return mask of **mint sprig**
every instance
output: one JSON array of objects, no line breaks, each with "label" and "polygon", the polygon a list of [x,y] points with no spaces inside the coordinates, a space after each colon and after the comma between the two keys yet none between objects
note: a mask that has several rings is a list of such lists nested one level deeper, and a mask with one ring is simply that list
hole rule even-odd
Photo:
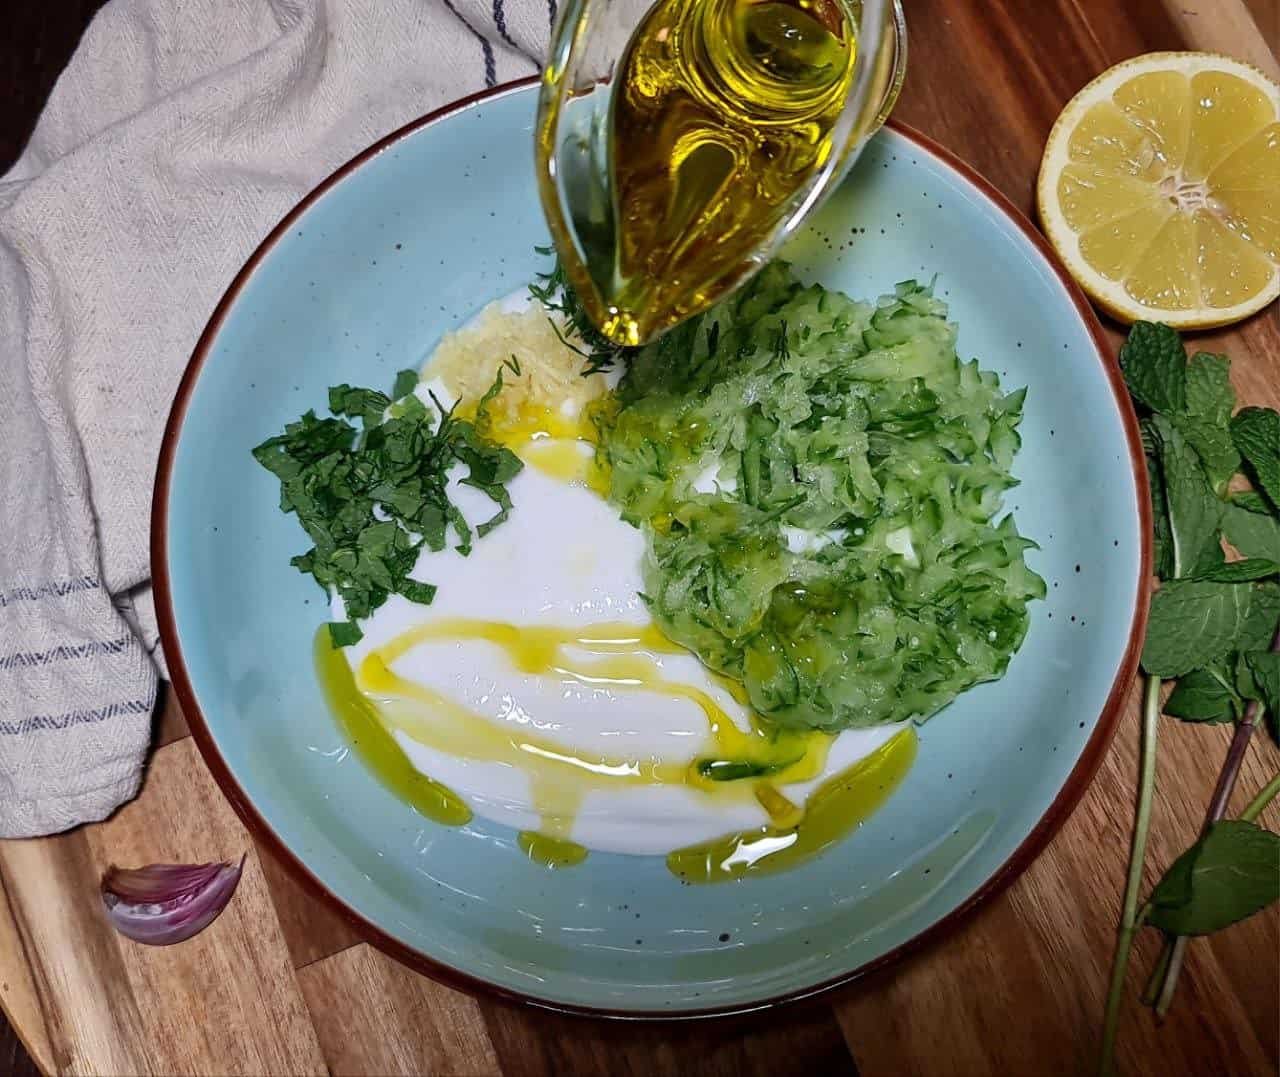
[{"label": "mint sprig", "polygon": [[[1280,791],[1280,773],[1258,795],[1238,821],[1222,818],[1256,725],[1264,714],[1271,716],[1273,733],[1280,738],[1280,583],[1280,414],[1269,408],[1246,408],[1232,418],[1235,402],[1226,357],[1199,353],[1189,360],[1178,334],[1166,325],[1136,322],[1119,358],[1130,393],[1143,415],[1142,433],[1152,497],[1155,569],[1162,583],[1153,600],[1141,664],[1147,676],[1143,700],[1139,787],[1130,861],[1104,1025],[1100,1073],[1110,1073],[1123,989],[1133,939],[1144,924],[1164,930],[1167,939],[1143,999],[1163,1017],[1171,1004],[1188,938],[1221,929],[1280,899],[1280,838],[1256,825],[1256,817]],[[1200,839],[1173,863],[1144,904],[1139,897],[1154,788],[1159,716],[1163,714],[1195,723],[1236,722],[1236,731],[1208,806]],[[1230,493],[1229,488],[1241,466],[1258,490]],[[1166,677],[1178,680],[1162,709],[1161,687]],[[1227,561],[1224,539],[1243,559]]]}]

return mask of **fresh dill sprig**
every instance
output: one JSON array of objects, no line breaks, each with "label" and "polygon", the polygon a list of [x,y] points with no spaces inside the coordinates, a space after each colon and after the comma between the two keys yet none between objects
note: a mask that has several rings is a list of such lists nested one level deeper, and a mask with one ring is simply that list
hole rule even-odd
[{"label": "fresh dill sprig", "polygon": [[777,358],[781,360],[786,361],[790,359],[790,350],[788,338],[788,327],[786,319],[780,320],[774,346],[774,352]]},{"label": "fresh dill sprig", "polygon": [[[541,304],[547,313],[553,329],[564,344],[583,358],[585,363],[582,373],[584,377],[610,370],[636,350],[615,344],[605,337],[595,325],[569,281],[559,257],[556,256],[550,272],[536,274],[536,280],[528,285],[530,295]],[[535,247],[537,254],[552,257],[555,253],[552,247]]]}]

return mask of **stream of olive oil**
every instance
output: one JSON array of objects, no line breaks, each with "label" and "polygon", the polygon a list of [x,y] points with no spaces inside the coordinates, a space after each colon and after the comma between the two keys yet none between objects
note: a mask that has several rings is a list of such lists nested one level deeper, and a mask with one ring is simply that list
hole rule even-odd
[{"label": "stream of olive oil", "polygon": [[621,64],[610,116],[609,164],[614,226],[614,273],[602,290],[608,314],[599,327],[616,343],[634,345],[709,305],[757,268],[768,242],[796,210],[795,197],[846,148],[833,142],[833,133],[851,87],[857,50],[856,27],[850,0],[658,0],[634,31]]}]

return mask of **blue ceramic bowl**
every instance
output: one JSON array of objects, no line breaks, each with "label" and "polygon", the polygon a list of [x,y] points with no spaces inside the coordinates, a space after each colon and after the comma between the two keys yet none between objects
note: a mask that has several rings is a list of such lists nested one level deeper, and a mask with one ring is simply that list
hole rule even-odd
[{"label": "blue ceramic bowl", "polygon": [[385,789],[344,746],[318,690],[310,644],[325,607],[313,583],[287,565],[304,539],[295,520],[278,512],[276,481],[251,459],[249,448],[309,407],[323,405],[331,383],[388,384],[397,369],[419,365],[441,337],[491,300],[523,285],[542,264],[533,247],[547,241],[531,164],[535,88],[528,83],[499,88],[410,125],[362,154],[311,193],[265,241],[230,287],[197,347],[168,424],[154,502],[153,555],[164,645],[180,701],[209,766],[251,829],[389,952],[439,978],[571,1010],[661,1017],[745,1010],[846,981],[937,935],[1024,868],[1074,805],[1105,752],[1137,658],[1148,564],[1145,478],[1133,415],[1095,318],[1030,226],[984,181],[917,134],[892,126],[876,136],[847,181],[785,252],[807,276],[860,297],[875,297],[903,278],[934,275],[960,327],[960,349],[1029,391],[1010,507],[1042,548],[1028,559],[1049,583],[1049,599],[1034,604],[1031,631],[1003,680],[971,690],[921,729],[918,761],[890,802],[845,842],[791,872],[714,886],[683,886],[658,859],[595,854],[574,870],[547,871],[519,853],[513,831],[479,820],[459,829],[430,823]]}]

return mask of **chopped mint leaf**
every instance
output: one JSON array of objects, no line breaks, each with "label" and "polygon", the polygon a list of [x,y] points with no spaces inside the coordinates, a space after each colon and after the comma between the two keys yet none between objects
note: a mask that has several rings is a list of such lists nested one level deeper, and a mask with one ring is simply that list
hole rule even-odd
[{"label": "chopped mint leaf", "polygon": [[[408,578],[423,548],[443,550],[452,530],[460,552],[469,553],[476,530],[483,534],[506,519],[512,505],[504,485],[520,471],[520,461],[504,447],[489,442],[471,423],[458,419],[437,404],[435,416],[412,392],[418,376],[409,370],[396,377],[396,393],[409,389],[395,404],[383,393],[341,384],[330,389],[330,408],[341,415],[361,418],[366,429],[358,440],[353,426],[339,419],[317,419],[312,411],[253,450],[254,457],[281,481],[281,510],[295,513],[314,546],[290,562],[301,571],[312,575],[321,587],[341,595],[349,621],[330,628],[336,646],[347,646],[361,637],[356,622],[370,615],[395,592],[424,605],[434,599],[435,587]],[[484,491],[499,507],[498,514],[474,530],[448,495],[448,471],[457,462],[469,467],[471,484]]]},{"label": "chopped mint leaf", "polygon": [[393,386],[392,399],[397,401],[413,393],[419,381],[419,375],[417,371],[410,369],[398,371]]},{"label": "chopped mint leaf", "polygon": [[391,400],[384,394],[375,390],[364,388],[355,388],[345,384],[331,387],[329,391],[329,408],[334,414],[363,419],[365,429],[376,426],[382,421],[383,415]]},{"label": "chopped mint leaf", "polygon": [[[297,422],[286,425],[284,434],[268,439],[252,450],[255,459],[284,482],[295,479],[304,470],[334,453],[339,453],[350,448],[356,437],[355,427],[336,419],[317,419],[314,412],[309,410]],[[282,491],[282,510],[290,511],[291,505],[284,503]]]},{"label": "chopped mint leaf", "polygon": [[749,761],[714,759],[702,759],[697,762],[698,773],[711,781],[726,782],[766,776],[785,769],[798,760],[791,760],[785,763],[766,764]]},{"label": "chopped mint leaf", "polygon": [[406,578],[399,584],[399,593],[411,601],[425,605],[431,604],[437,592],[437,586]]},{"label": "chopped mint leaf", "polygon": [[344,622],[329,622],[328,628],[333,645],[340,648],[353,645],[363,639],[363,632],[353,620]]}]

